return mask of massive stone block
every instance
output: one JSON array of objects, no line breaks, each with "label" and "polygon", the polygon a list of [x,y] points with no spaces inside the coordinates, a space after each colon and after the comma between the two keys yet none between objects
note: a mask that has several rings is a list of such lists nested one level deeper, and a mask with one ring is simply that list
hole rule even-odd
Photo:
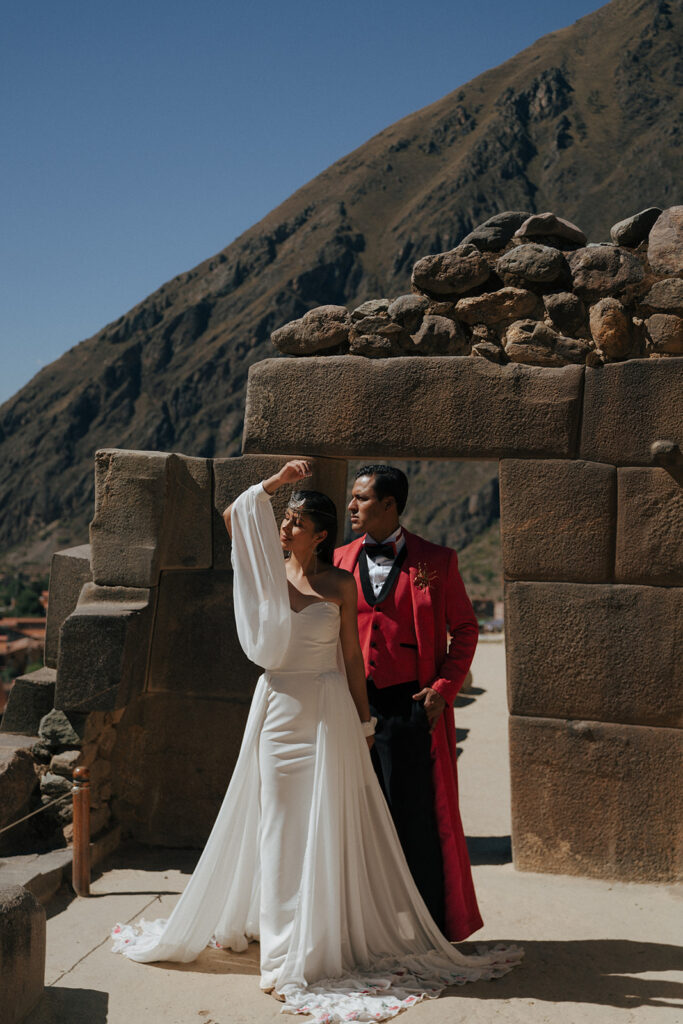
[{"label": "massive stone block", "polygon": [[90,545],[82,545],[57,552],[53,555],[51,564],[45,645],[45,665],[53,669],[57,667],[59,644],[59,635],[62,624],[75,607],[83,585],[91,580],[90,555]]},{"label": "massive stone block", "polygon": [[273,452],[303,449],[309,454],[363,457],[426,457],[483,458],[517,457],[571,457],[574,453],[582,389],[584,366],[549,368],[513,364],[503,367],[471,357],[415,357],[369,360],[357,356],[265,360],[250,367],[243,448],[245,452]]},{"label": "massive stone block", "polygon": [[249,699],[260,670],[247,659],[239,645],[234,622],[232,587],[232,573],[227,571],[165,572],[161,576],[147,687],[151,691],[167,691],[204,698],[213,697],[240,700]]},{"label": "massive stone block", "polygon": [[112,766],[117,788],[115,812],[123,830],[142,842],[171,846],[199,847],[205,842],[217,814],[236,761],[249,708],[246,696],[242,702],[213,700],[167,693],[144,694],[130,704],[118,726]]},{"label": "massive stone block", "polygon": [[682,730],[512,716],[510,722],[513,860],[519,870],[590,876],[631,881],[669,882],[683,878],[683,836],[680,795],[683,788],[683,734]]},{"label": "massive stone block", "polygon": [[683,727],[683,703],[681,666],[683,662],[683,588],[663,588],[617,585],[590,585],[567,583],[516,583],[505,584],[508,694],[511,714],[560,718],[578,718],[630,724]]},{"label": "massive stone block", "polygon": [[507,579],[603,582],[612,580],[616,508],[616,469],[611,466],[575,460],[502,460],[499,468],[503,570]]},{"label": "massive stone block", "polygon": [[54,707],[67,711],[108,711],[124,707],[133,696],[143,690],[151,637],[156,591],[143,588],[101,587],[89,582],[83,588],[76,608],[62,626]]},{"label": "massive stone block", "polygon": [[683,449],[683,358],[674,357],[666,359],[639,359],[609,364],[599,368],[586,368],[585,391],[580,449],[580,458],[619,465],[653,465],[651,445],[658,440],[674,441]]},{"label": "massive stone block", "polygon": [[[213,562],[214,568],[230,569],[230,541],[222,517],[222,512],[237,496],[253,484],[275,474],[287,460],[295,455],[247,455],[235,458],[213,460],[214,487]],[[338,543],[342,540],[345,515],[347,462],[342,459],[315,458],[310,458],[312,475],[296,486],[300,489],[315,489],[328,494],[335,503],[339,517]],[[279,524],[293,487],[282,487],[274,496],[272,502],[275,515]],[[308,451],[305,441],[300,439],[299,443]]]},{"label": "massive stone block", "polygon": [[209,460],[173,454],[105,449],[96,453],[95,514],[90,526],[92,573],[93,582],[101,585],[135,587],[156,586],[161,569],[209,568],[211,564],[211,478]]},{"label": "massive stone block", "polygon": [[618,469],[619,506],[618,510],[615,577],[619,582],[652,584],[663,586],[683,586],[683,469],[677,470],[634,468]]},{"label": "massive stone block", "polygon": [[46,954],[46,912],[34,895],[20,885],[11,885],[0,890],[0,1024],[20,1024],[37,1004],[43,994]]},{"label": "massive stone block", "polygon": [[37,735],[41,719],[53,708],[56,676],[56,669],[44,667],[33,672],[17,677],[10,692],[0,728],[1,732],[22,734],[28,736]]}]

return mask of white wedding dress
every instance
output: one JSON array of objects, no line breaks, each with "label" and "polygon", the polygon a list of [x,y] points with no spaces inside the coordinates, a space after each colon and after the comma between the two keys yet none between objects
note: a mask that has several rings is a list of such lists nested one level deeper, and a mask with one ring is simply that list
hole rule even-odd
[{"label": "white wedding dress", "polygon": [[312,1014],[313,1022],[382,1021],[426,997],[437,997],[445,986],[504,975],[521,959],[522,951],[510,946],[466,957],[453,947],[437,929],[414,884],[373,769],[364,735],[347,683],[340,654],[338,605],[318,600],[296,613],[290,607],[284,560],[269,499],[259,483],[237,498],[232,513],[235,613],[239,638],[249,657],[265,668],[255,690],[239,757],[218,817],[191,879],[168,920],[116,926],[113,949],[136,961],[192,961],[208,943],[243,952],[250,940],[260,940],[261,988],[274,988],[285,997],[284,1012]]}]

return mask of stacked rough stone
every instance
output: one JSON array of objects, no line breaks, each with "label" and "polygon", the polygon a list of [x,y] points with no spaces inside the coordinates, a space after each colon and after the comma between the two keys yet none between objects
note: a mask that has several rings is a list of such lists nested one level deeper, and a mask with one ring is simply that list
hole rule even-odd
[{"label": "stacked rough stone", "polygon": [[453,250],[423,257],[413,266],[411,294],[368,300],[350,312],[343,306],[320,306],[273,332],[273,344],[285,355],[348,354],[379,358],[419,355],[478,356],[497,363],[514,362],[545,366],[561,366],[573,363],[593,366],[633,358],[683,356],[683,205],[666,209],[648,208],[612,226],[610,243],[591,244],[579,227],[551,212],[532,215],[518,210],[497,214],[475,229]]}]

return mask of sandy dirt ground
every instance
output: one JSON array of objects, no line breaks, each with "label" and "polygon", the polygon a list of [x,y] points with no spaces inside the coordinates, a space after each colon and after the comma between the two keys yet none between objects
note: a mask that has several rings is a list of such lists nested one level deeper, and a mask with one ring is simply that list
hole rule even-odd
[{"label": "sandy dirt ground", "polygon": [[[683,892],[679,886],[625,884],[569,877],[516,872],[509,860],[510,821],[504,657],[501,639],[480,642],[473,669],[473,689],[460,700],[455,717],[461,746],[459,765],[463,822],[472,843],[475,882],[486,926],[472,941],[522,944],[527,951],[523,965],[505,978],[449,990],[439,999],[421,1003],[397,1018],[410,1024],[683,1024]],[[49,906],[46,992],[40,1005],[27,1019],[26,1024],[273,1024],[291,1019],[280,1014],[280,1006],[258,990],[258,944],[241,955],[207,949],[193,965],[138,965],[110,953],[109,931],[115,922],[168,916],[192,869],[197,853],[128,847],[117,852],[94,879],[91,899],[75,899],[64,887]]]}]

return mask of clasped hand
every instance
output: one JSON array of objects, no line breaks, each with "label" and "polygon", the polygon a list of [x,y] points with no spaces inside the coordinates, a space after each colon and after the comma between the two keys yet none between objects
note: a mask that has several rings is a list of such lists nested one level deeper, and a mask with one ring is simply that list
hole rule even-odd
[{"label": "clasped hand", "polygon": [[432,733],[438,721],[446,706],[446,701],[437,691],[430,687],[425,687],[414,695],[412,699],[416,701],[422,700],[426,716]]}]

